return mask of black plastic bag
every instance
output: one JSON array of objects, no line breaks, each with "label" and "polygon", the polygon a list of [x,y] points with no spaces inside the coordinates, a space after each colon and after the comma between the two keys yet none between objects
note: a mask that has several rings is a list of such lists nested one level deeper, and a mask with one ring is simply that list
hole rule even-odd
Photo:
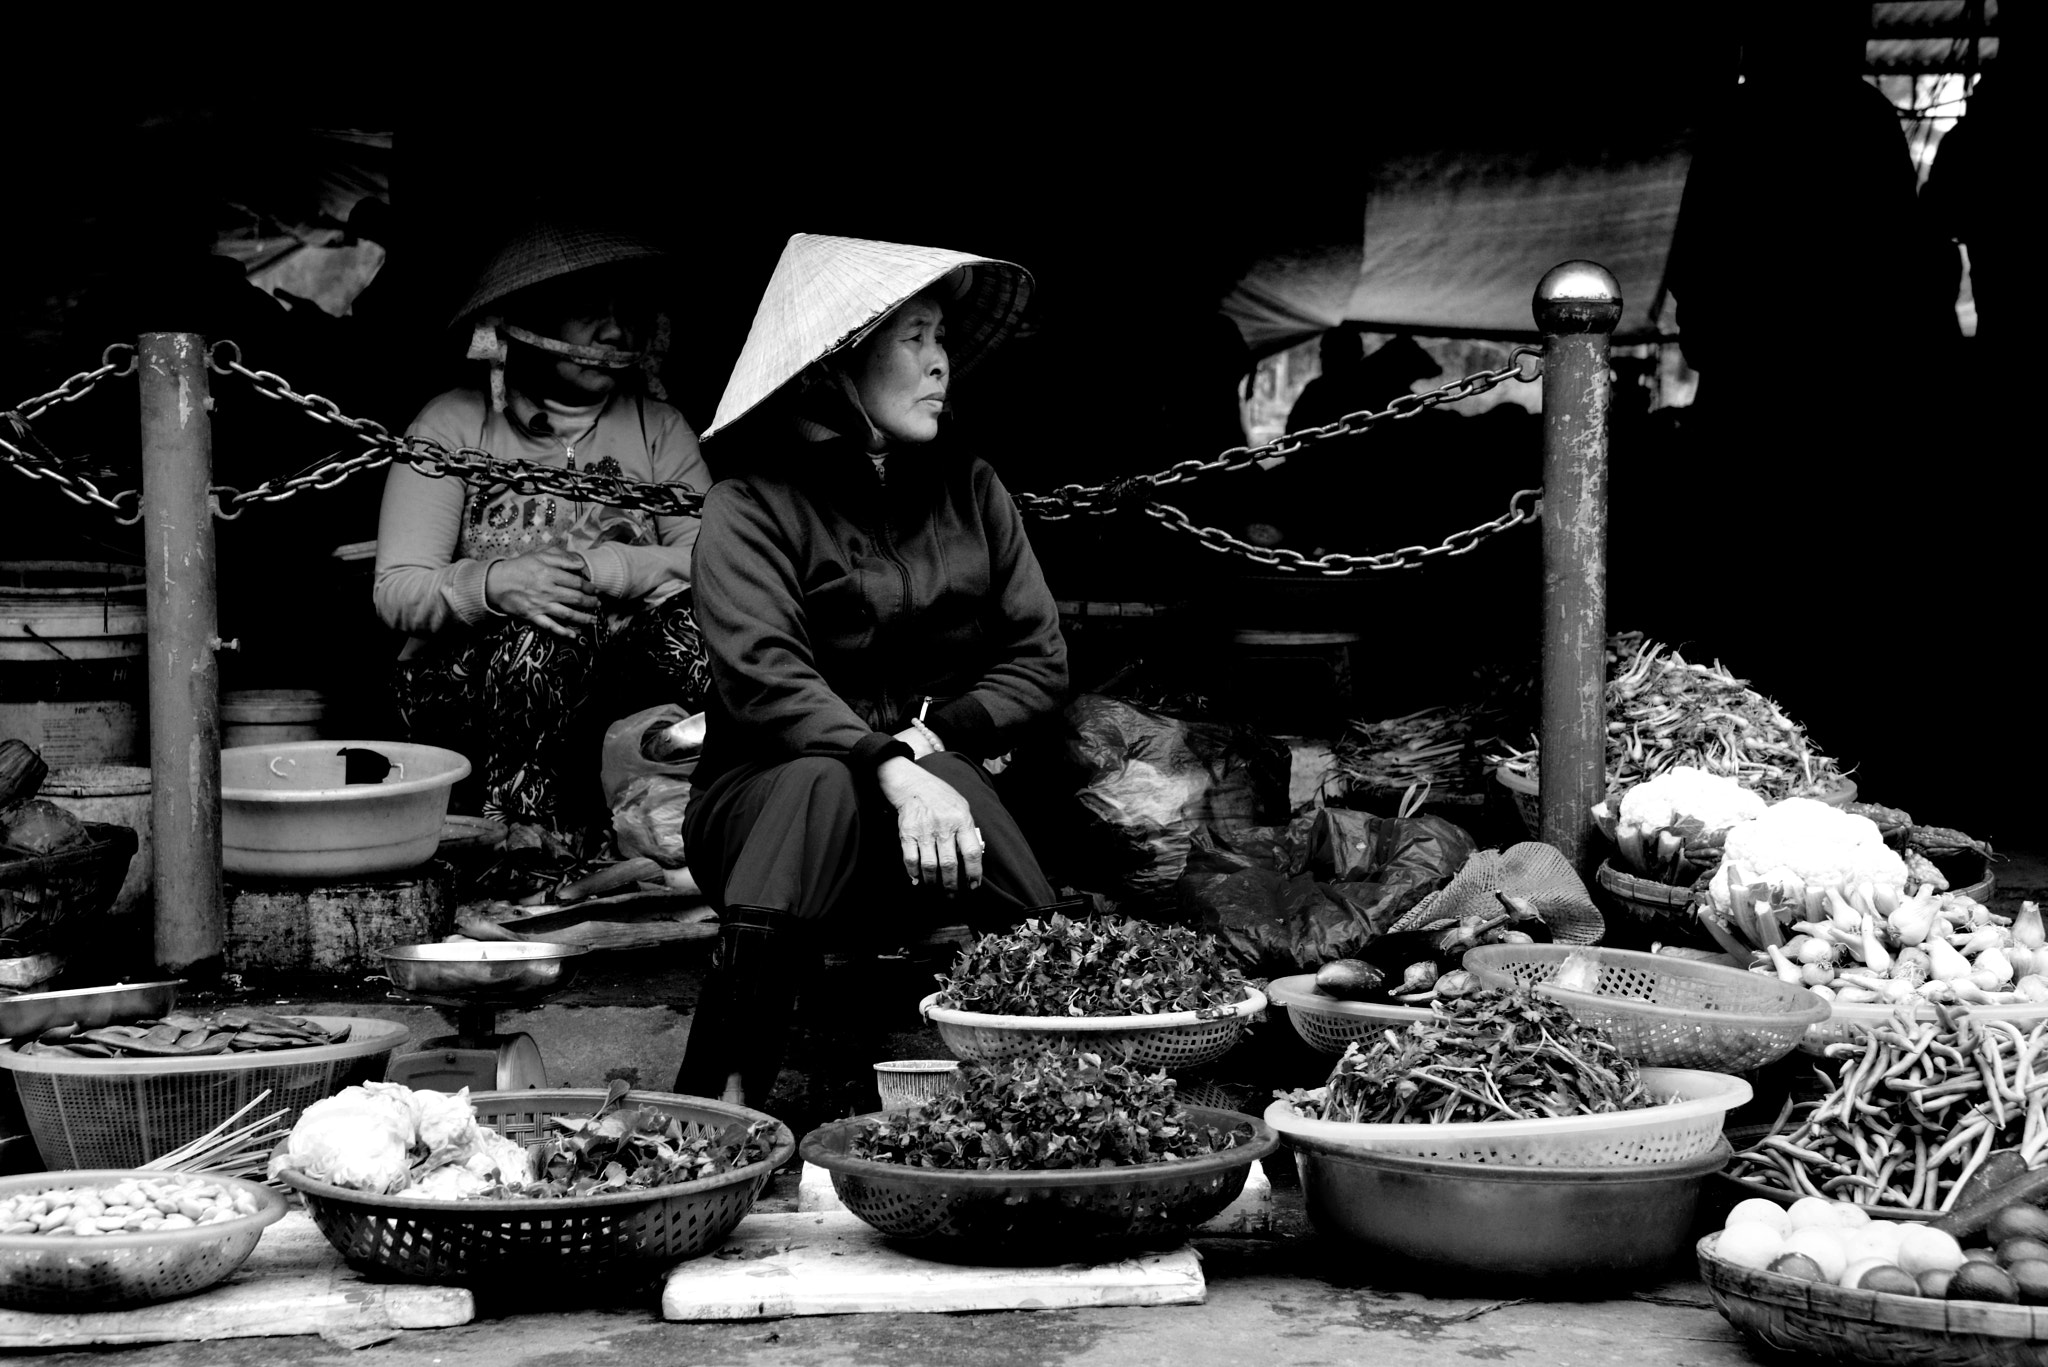
[{"label": "black plastic bag", "polygon": [[1064,743],[1057,757],[1021,755],[1017,785],[1033,791],[1033,846],[1060,880],[1114,898],[1128,912],[1170,911],[1194,835],[1200,828],[1231,829],[1285,820],[1290,754],[1282,743],[1243,726],[1179,719],[1104,694],[1083,694],[1063,711]]},{"label": "black plastic bag", "polygon": [[1476,849],[1470,834],[1440,817],[1383,818],[1356,811],[1327,808],[1301,816],[1285,827],[1207,828],[1197,831],[1176,891],[1182,913],[1199,928],[1216,936],[1239,969],[1252,976],[1273,977],[1312,971],[1335,958],[1361,958],[1407,910],[1449,881]]}]

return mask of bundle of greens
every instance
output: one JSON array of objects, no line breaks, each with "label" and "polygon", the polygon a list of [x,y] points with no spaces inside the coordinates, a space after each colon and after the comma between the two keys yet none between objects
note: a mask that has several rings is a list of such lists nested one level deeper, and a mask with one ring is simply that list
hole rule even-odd
[{"label": "bundle of greens", "polygon": [[962,952],[950,975],[941,976],[940,1006],[988,1014],[1022,1016],[1111,1016],[1193,1011],[1214,1016],[1247,997],[1246,978],[1227,962],[1213,939],[1186,928],[1111,917],[1072,919],[1057,913],[1043,919],[1030,919],[1006,934],[985,936]]},{"label": "bundle of greens", "polygon": [[550,1125],[558,1132],[540,1143],[532,1161],[539,1177],[521,1186],[502,1189],[493,1195],[528,1197],[576,1197],[672,1185],[711,1176],[766,1159],[777,1124],[764,1119],[745,1126],[736,1122],[719,1129],[689,1123],[650,1107],[613,1108],[616,1094],[590,1118],[551,1117]]},{"label": "bundle of greens", "polygon": [[1602,1033],[1580,1024],[1566,1007],[1521,988],[1510,991],[1486,989],[1435,1006],[1433,1019],[1349,1045],[1323,1088],[1294,1092],[1285,1098],[1303,1118],[1359,1123],[1434,1123],[1532,1119],[1618,1112],[1655,1105],[1637,1069]]},{"label": "bundle of greens", "polygon": [[962,1063],[963,1091],[864,1124],[848,1148],[851,1157],[932,1169],[1024,1171],[1137,1166],[1192,1158],[1236,1147],[1254,1135],[1249,1125],[1227,1130],[1199,1123],[1178,1101],[1173,1080],[1164,1073],[1146,1075],[1119,1061],[1064,1045],[996,1064]]}]

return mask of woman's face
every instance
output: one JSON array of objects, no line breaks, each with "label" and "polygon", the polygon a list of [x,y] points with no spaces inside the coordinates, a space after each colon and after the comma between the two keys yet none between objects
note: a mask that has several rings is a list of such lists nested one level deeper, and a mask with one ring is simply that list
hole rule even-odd
[{"label": "woman's face", "polygon": [[874,426],[893,442],[926,443],[936,437],[950,379],[950,366],[944,344],[943,308],[936,299],[922,294],[899,307],[856,348],[850,371],[861,402]]},{"label": "woman's face", "polygon": [[[648,308],[630,291],[627,280],[598,277],[587,281],[563,282],[568,287],[540,294],[527,316],[514,319],[538,334],[576,345],[608,347],[623,352],[639,352],[652,330]],[[549,397],[568,403],[591,403],[613,393],[625,371],[596,365],[553,353],[534,351],[536,377]]]}]

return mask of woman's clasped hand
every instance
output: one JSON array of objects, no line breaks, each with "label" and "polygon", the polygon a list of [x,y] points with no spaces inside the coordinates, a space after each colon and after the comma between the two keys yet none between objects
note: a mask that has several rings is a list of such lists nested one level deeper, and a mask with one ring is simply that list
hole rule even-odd
[{"label": "woman's clasped hand", "polygon": [[983,843],[967,800],[957,789],[913,762],[899,757],[885,761],[877,771],[881,790],[895,810],[904,869],[913,884],[939,887],[950,894],[981,886]]},{"label": "woman's clasped hand", "polygon": [[485,593],[491,609],[561,636],[574,639],[580,629],[595,627],[600,603],[589,580],[582,557],[561,550],[545,549],[491,562],[486,572]]}]

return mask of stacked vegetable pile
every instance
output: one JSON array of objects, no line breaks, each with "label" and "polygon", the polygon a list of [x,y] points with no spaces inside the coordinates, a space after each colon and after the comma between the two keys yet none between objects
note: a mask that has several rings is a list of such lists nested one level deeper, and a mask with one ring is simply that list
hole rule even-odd
[{"label": "stacked vegetable pile", "polygon": [[1148,1015],[1181,1012],[1217,1017],[1248,997],[1247,979],[1225,961],[1212,938],[1183,927],[1110,917],[1073,918],[1057,913],[1043,919],[1031,918],[1007,933],[987,935],[962,951],[950,974],[939,976],[938,1006],[993,1015],[1063,1017]]},{"label": "stacked vegetable pile", "polygon": [[[1803,730],[1775,704],[1717,663],[1711,667],[1688,662],[1673,649],[1631,633],[1611,641],[1605,704],[1608,721],[1607,786],[1610,792],[1636,785],[1681,764],[1732,778],[1767,800],[1824,792],[1839,785],[1843,779],[1835,762],[1817,751]],[[1539,774],[1540,751],[1533,747],[1489,757],[1508,771],[1535,780]]]},{"label": "stacked vegetable pile", "polygon": [[466,1090],[451,1095],[374,1082],[348,1088],[307,1108],[269,1167],[273,1177],[288,1168],[319,1182],[360,1191],[424,1200],[499,1199],[579,1196],[664,1186],[710,1176],[766,1158],[775,1123],[733,1124],[722,1133],[694,1132],[663,1112],[617,1104],[629,1088],[616,1082],[598,1112],[587,1118],[551,1117],[552,1136],[529,1149],[478,1123]]},{"label": "stacked vegetable pile", "polygon": [[2047,940],[2038,910],[2029,904],[2010,922],[1967,895],[1940,892],[1932,879],[1917,880],[1908,861],[1886,846],[1871,819],[1806,800],[1790,800],[1729,831],[1724,859],[1697,906],[1700,923],[1730,953],[1839,1002],[1911,1004],[1921,1000],[1995,1006],[2048,1000],[2048,953],[2035,958]]},{"label": "stacked vegetable pile", "polygon": [[254,1007],[236,1007],[203,1014],[180,1012],[131,1023],[83,1029],[74,1024],[53,1027],[34,1039],[21,1041],[16,1047],[20,1053],[92,1058],[137,1057],[182,1057],[271,1051],[345,1043],[351,1034],[348,1025],[331,1031],[308,1019],[275,1015]]},{"label": "stacked vegetable pile", "polygon": [[1444,1123],[1549,1118],[1633,1110],[1655,1104],[1637,1068],[1600,1033],[1581,1024],[1565,1006],[1521,988],[1510,991],[1481,988],[1436,1007],[1432,1017],[1348,1046],[1323,1087],[1295,1092],[1285,1098],[1301,1118],[1358,1123]]},{"label": "stacked vegetable pile", "polygon": [[1839,1060],[1827,1095],[1788,1128],[1796,1111],[1789,1099],[1772,1132],[1735,1157],[1729,1172],[1791,1195],[1842,1197],[1866,1206],[1922,1211],[1952,1211],[1977,1184],[2000,1186],[2041,1163],[2048,1146],[2048,1070],[2037,1076],[2033,1063],[2048,1035],[2048,1023],[2026,1031],[2006,1021],[1981,1022],[1967,1012],[1938,1005],[1936,1021],[1899,1020],[1826,1047],[1826,1056]]},{"label": "stacked vegetable pile", "polygon": [[1061,1044],[1031,1055],[993,1063],[965,1062],[961,1065],[963,1090],[863,1124],[848,1147],[850,1157],[931,1169],[1025,1171],[1108,1168],[1167,1163],[1231,1149],[1253,1137],[1250,1125],[1229,1129],[1199,1123],[1179,1102],[1174,1081],[1164,1073],[1147,1074],[1115,1059]]},{"label": "stacked vegetable pile", "polygon": [[85,1237],[195,1228],[257,1213],[256,1197],[246,1188],[235,1188],[201,1178],[166,1175],[162,1178],[134,1177],[109,1186],[64,1188],[19,1195],[0,1201],[0,1235],[36,1234]]},{"label": "stacked vegetable pile", "polygon": [[1404,716],[1377,721],[1354,720],[1333,748],[1336,766],[1354,794],[1389,798],[1419,789],[1435,800],[1473,799],[1483,794],[1488,765],[1483,752],[1496,745],[1506,723],[1502,713],[1489,705],[1474,703],[1427,708]]}]

